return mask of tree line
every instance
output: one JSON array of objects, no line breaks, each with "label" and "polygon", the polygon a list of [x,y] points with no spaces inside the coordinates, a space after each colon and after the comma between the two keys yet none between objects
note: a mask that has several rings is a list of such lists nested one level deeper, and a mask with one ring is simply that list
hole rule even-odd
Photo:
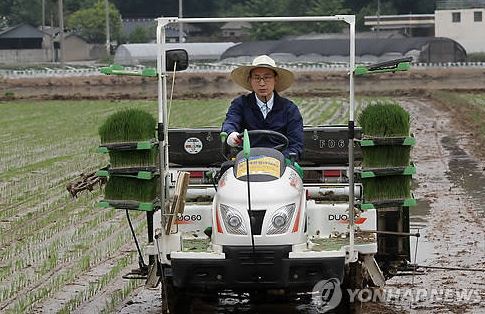
[{"label": "tree line", "polygon": [[[354,14],[357,18],[357,30],[365,30],[364,21],[364,16],[377,14],[379,7],[379,14],[410,14],[433,13],[435,8],[436,0],[297,0],[248,0],[182,0],[183,17],[219,17],[242,16],[288,16]],[[59,18],[59,0],[2,0],[0,4],[0,27],[12,26],[21,23],[28,23],[34,26],[57,26]],[[66,29],[79,32],[83,37],[92,42],[103,42],[104,38],[105,12],[105,0],[63,0],[63,12]],[[179,16],[179,0],[109,0],[110,24],[113,39],[120,41],[126,41],[121,32],[121,18],[153,18],[163,16]],[[251,38],[256,39],[276,39],[289,34],[302,34],[312,32],[339,32],[344,25],[323,22],[310,24],[300,23],[293,25],[286,23],[257,23],[251,30]],[[203,31],[209,35],[217,30],[216,26],[203,26]]]}]

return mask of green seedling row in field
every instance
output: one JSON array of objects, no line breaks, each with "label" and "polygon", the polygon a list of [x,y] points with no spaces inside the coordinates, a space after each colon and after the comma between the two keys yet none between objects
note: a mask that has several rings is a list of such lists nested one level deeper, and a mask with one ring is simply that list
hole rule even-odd
[{"label": "green seedling row in field", "polygon": [[[61,308],[57,313],[70,313],[76,309],[80,305],[84,302],[90,299],[105,288],[111,281],[117,278],[121,275],[123,275],[122,271],[126,271],[126,267],[132,264],[136,259],[136,255],[134,252],[129,255],[124,257],[117,261],[116,265],[108,272],[103,275],[95,281],[91,282],[90,281],[84,289],[80,291]],[[132,280],[126,282],[130,284],[127,286],[132,288],[130,292],[135,288],[134,284],[138,284],[140,283]],[[126,283],[125,286],[123,289],[126,289]]]},{"label": "green seedling row in field", "polygon": [[[118,248],[130,239],[126,226],[122,229],[126,230],[123,237],[114,242],[107,243],[106,252],[95,252],[95,254],[90,253],[91,249],[101,244],[108,238],[117,231],[121,227],[114,225],[109,227],[99,228],[104,225],[99,225],[94,227],[99,229],[96,234],[88,233],[92,236],[88,238],[84,237],[80,239],[87,245],[80,250],[71,250],[76,246],[72,243],[77,240],[74,237],[65,239],[61,244],[59,240],[54,242],[47,248],[41,252],[37,251],[38,255],[34,258],[39,259],[43,262],[28,279],[21,282],[11,282],[9,290],[13,293],[20,291],[33,281],[40,280],[45,277],[50,278],[52,270],[57,268],[58,264],[61,267],[75,263],[79,263],[81,270],[85,268],[86,261],[84,257],[87,253],[91,261],[94,265],[102,259],[103,253],[115,253]],[[29,265],[36,265],[34,260],[30,260]],[[108,248],[116,244],[120,245],[111,249]],[[17,261],[26,261],[23,258]],[[17,270],[22,272],[22,269]]]},{"label": "green seedling row in field", "polygon": [[111,294],[106,302],[104,307],[100,313],[112,313],[136,288],[140,287],[143,282],[139,280],[130,280],[124,282],[123,288],[115,291]]},{"label": "green seedling row in field", "polygon": [[[2,135],[7,135],[10,144],[0,151],[0,217],[2,217],[0,225],[0,266],[2,270],[0,311],[26,308],[22,304],[31,304],[35,301],[41,301],[60,290],[64,285],[71,282],[86,269],[85,259],[78,267],[76,261],[83,256],[78,248],[85,247],[84,254],[91,255],[90,265],[94,267],[111,255],[119,252],[119,247],[130,242],[131,238],[123,213],[118,213],[118,221],[124,224],[123,229],[113,224],[113,215],[106,216],[104,220],[109,220],[113,228],[99,224],[99,217],[106,214],[93,209],[100,192],[81,195],[78,200],[72,202],[65,189],[66,183],[82,171],[92,171],[106,163],[106,159],[95,152],[95,148],[99,145],[99,138],[96,131],[101,123],[108,115],[124,106],[131,106],[136,104],[109,102],[60,102],[32,103],[15,102],[11,103],[0,103]],[[78,223],[97,220],[98,224],[92,224],[90,230],[81,238],[69,238],[69,233],[74,234]],[[65,267],[66,271],[74,276],[65,276],[58,280],[45,282],[46,276],[60,266]],[[90,251],[104,241],[108,242],[97,251]],[[41,288],[38,284],[48,282],[51,288]],[[70,240],[58,241],[61,236],[65,236]],[[30,295],[20,301],[18,295]],[[124,235],[119,240],[115,237],[118,233]],[[154,107],[152,102],[145,107]],[[143,216],[136,219],[143,221]],[[142,234],[143,227],[138,232]],[[12,253],[5,252],[14,249]]]},{"label": "green seedling row in field", "polygon": [[483,123],[485,120],[485,93],[478,94],[476,93],[460,93],[440,91],[436,91],[431,94],[432,98],[442,103],[449,108],[451,112],[464,118],[468,121],[467,129],[471,131],[473,130],[477,138],[476,140],[483,145],[485,145],[485,123]]},{"label": "green seedling row in field", "polygon": [[[70,284],[75,277],[81,276],[86,270],[86,258],[81,258],[77,263],[70,266],[70,271],[66,271],[64,266],[69,264],[60,265],[55,273],[49,275],[46,282],[43,286],[41,290],[25,291],[20,299],[15,301],[13,306],[14,312],[24,311],[26,304],[32,304],[31,300],[43,299],[49,297],[65,285]],[[94,238],[90,244],[90,249],[83,253],[91,257],[89,263],[94,267],[106,258],[105,255],[111,256],[116,254],[130,239],[127,229],[124,235],[112,236],[115,232],[115,228],[103,230],[103,236]],[[137,225],[136,230],[139,233],[146,228],[146,224],[142,223]],[[95,286],[99,288],[106,286],[106,278],[100,286],[98,279],[95,282]],[[128,257],[133,261],[133,253]],[[127,256],[121,258],[126,260]]]}]

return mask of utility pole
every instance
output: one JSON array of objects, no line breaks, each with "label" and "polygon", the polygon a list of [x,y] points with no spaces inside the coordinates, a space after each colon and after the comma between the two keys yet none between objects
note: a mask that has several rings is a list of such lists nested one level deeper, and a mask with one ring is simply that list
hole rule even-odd
[{"label": "utility pole", "polygon": [[106,46],[107,56],[109,57],[111,53],[110,44],[110,29],[109,10],[109,4],[108,0],[105,0],[105,11],[106,29]]},{"label": "utility pole", "polygon": [[[179,43],[182,43],[183,41],[183,25],[182,23],[178,23],[179,27]],[[182,18],[183,16],[183,3],[182,5],[183,0],[179,0],[179,18]]]},{"label": "utility pole", "polygon": [[63,6],[63,0],[59,0],[58,2],[59,8],[59,28],[60,28],[59,32],[60,40],[59,59],[61,65],[64,65],[64,56],[63,52],[64,44],[64,25]]},{"label": "utility pole", "polygon": [[380,0],[377,0],[377,37],[379,37],[380,27]]},{"label": "utility pole", "polygon": [[42,0],[42,31],[44,31],[45,27],[45,0]]}]

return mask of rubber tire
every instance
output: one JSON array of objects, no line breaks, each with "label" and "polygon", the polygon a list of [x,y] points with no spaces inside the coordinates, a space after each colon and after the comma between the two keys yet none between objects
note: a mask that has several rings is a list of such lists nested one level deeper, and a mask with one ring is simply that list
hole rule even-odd
[{"label": "rubber tire", "polygon": [[347,289],[360,289],[364,288],[364,274],[363,276],[364,269],[361,262],[357,261],[358,262],[350,263],[348,264],[345,271],[345,275],[342,285],[341,283],[342,299],[339,305],[335,310],[335,313],[358,314],[362,313],[362,303],[358,300],[354,298],[354,302],[350,302],[350,296],[348,293]]},{"label": "rubber tire", "polygon": [[179,289],[174,287],[171,280],[167,280],[166,285],[166,297],[167,303],[164,302],[165,298],[163,287],[163,284],[161,290],[162,309],[162,313],[167,314],[181,314],[192,313],[192,298],[191,294],[186,292],[185,289]]}]

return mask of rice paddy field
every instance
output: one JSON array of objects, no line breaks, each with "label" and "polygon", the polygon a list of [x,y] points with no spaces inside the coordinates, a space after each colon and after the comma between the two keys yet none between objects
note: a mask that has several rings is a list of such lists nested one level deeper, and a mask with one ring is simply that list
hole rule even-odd
[{"label": "rice paddy field", "polygon": [[[156,101],[90,101],[12,101],[0,102],[0,138],[2,145],[0,152],[0,313],[69,313],[95,303],[97,312],[106,313],[115,311],[131,292],[143,284],[141,280],[122,280],[121,276],[137,266],[137,255],[123,210],[96,208],[96,202],[103,197],[100,189],[80,193],[77,199],[72,199],[65,186],[81,174],[94,171],[108,164],[107,157],[95,152],[100,143],[98,128],[110,115],[122,109],[135,108],[147,111],[156,116],[157,106]],[[175,127],[220,126],[230,99],[192,100],[175,100],[170,110],[170,126]],[[337,124],[348,121],[348,104],[344,98],[294,98],[301,110],[305,125]],[[459,96],[459,100],[477,108],[479,122],[485,120],[485,94],[467,94]],[[145,230],[146,226],[144,213],[131,212],[134,225],[142,243],[146,242]],[[359,98],[357,104],[358,111],[375,100],[371,98]],[[481,134],[485,137],[485,129],[480,129]]]}]

